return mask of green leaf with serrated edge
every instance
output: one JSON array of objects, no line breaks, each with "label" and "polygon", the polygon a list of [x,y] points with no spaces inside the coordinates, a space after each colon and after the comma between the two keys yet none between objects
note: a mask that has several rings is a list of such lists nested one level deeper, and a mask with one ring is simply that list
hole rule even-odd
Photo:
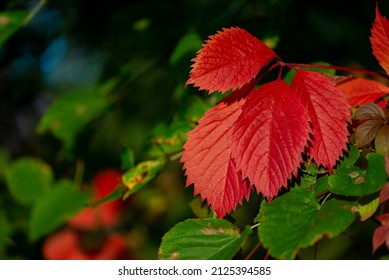
[{"label": "green leaf with serrated edge", "polygon": [[310,191],[312,191],[313,190],[315,195],[318,195],[328,190],[328,175],[320,175],[320,169],[314,164],[309,164],[304,166],[303,172],[306,172],[301,176],[300,177],[300,183],[297,185]]},{"label": "green leaf with serrated edge", "polygon": [[270,203],[263,203],[257,219],[260,223],[258,233],[264,247],[268,249],[271,256],[282,259],[293,259],[300,249],[310,246],[325,236],[334,237],[342,232],[353,222],[355,218],[351,210],[352,203],[332,199],[327,201],[324,205],[320,205],[315,197],[314,193],[302,188],[294,188],[289,192],[275,199]]},{"label": "green leaf with serrated edge", "polygon": [[13,11],[8,11],[0,13],[0,48],[8,38],[19,29],[24,25],[24,21],[28,14],[27,12],[19,10],[11,10]]},{"label": "green leaf with serrated edge", "polygon": [[387,181],[387,177],[385,169],[385,162],[382,155],[374,153],[369,153],[366,157],[368,163],[367,170],[363,170],[356,166],[341,166],[334,171],[334,175],[329,177],[329,190],[333,193],[341,195],[359,196],[366,195],[379,191],[386,182]]},{"label": "green leaf with serrated edge", "polygon": [[213,218],[207,219],[189,219],[183,222],[177,224],[163,236],[158,255],[159,259],[199,260],[210,259],[231,259],[237,253],[247,237],[252,232],[248,226],[241,234],[238,228],[226,220]]},{"label": "green leaf with serrated edge", "polygon": [[358,148],[354,145],[350,144],[349,146],[348,144],[348,151],[345,155],[336,166],[336,169],[339,169],[345,167],[353,167],[355,163],[356,163],[360,156],[360,152]]},{"label": "green leaf with serrated edge", "polygon": [[[302,69],[320,73],[328,75],[335,75],[336,71],[337,70],[331,69],[320,68],[310,67],[295,67],[298,69]],[[291,84],[293,79],[295,75],[296,74],[294,70],[290,69],[287,73],[283,79],[286,83]],[[331,64],[324,62],[314,62],[313,65],[318,65],[331,66]]]},{"label": "green leaf with serrated edge", "polygon": [[80,89],[71,92],[56,99],[50,106],[42,118],[37,128],[39,133],[44,133],[50,131],[54,136],[62,141],[67,149],[73,146],[76,135],[82,130],[82,128],[99,115],[108,107],[108,101],[105,95],[100,94],[98,90],[94,89]]},{"label": "green leaf with serrated edge", "polygon": [[165,165],[165,161],[162,157],[161,159],[145,161],[140,163],[133,168],[127,171],[122,177],[123,184],[128,188],[127,192],[125,193],[123,198],[125,199],[129,196],[138,191],[142,188],[148,183],[156,177]]},{"label": "green leaf with serrated edge", "polygon": [[304,167],[304,171],[309,174],[311,175],[315,175],[319,174],[320,170],[316,164],[309,163],[311,164],[306,164]]},{"label": "green leaf with serrated edge", "polygon": [[37,200],[50,189],[53,181],[53,176],[51,167],[40,159],[27,157],[23,157],[11,162],[7,171],[6,172],[6,179],[9,190],[14,198],[21,203],[26,205],[34,203]]},{"label": "green leaf with serrated edge", "polygon": [[371,217],[376,211],[378,209],[379,203],[379,197],[377,197],[377,198],[373,200],[366,204],[360,205],[357,206],[356,209],[360,216],[361,221],[364,221]]},{"label": "green leaf with serrated edge", "polygon": [[45,194],[37,201],[32,210],[31,217],[29,221],[29,237],[33,241],[53,231],[66,221],[66,219],[72,216],[82,209],[85,206],[89,199],[89,195],[78,191],[75,185],[69,181],[64,180],[57,183],[53,189]]},{"label": "green leaf with serrated edge", "polygon": [[311,175],[307,174],[303,174],[300,178],[300,183],[299,185],[300,187],[308,189],[313,188],[316,183],[316,176]]}]

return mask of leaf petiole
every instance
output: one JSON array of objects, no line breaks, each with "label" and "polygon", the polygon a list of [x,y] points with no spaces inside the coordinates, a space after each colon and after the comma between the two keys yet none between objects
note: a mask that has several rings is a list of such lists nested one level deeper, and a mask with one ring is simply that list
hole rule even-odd
[{"label": "leaf petiole", "polygon": [[364,74],[368,75],[382,78],[387,79],[389,80],[389,76],[387,74],[379,72],[362,69],[358,68],[342,66],[325,65],[315,64],[292,63],[291,63],[286,63],[283,65],[292,68],[296,67],[309,68],[332,69],[333,70],[349,72],[355,72]]}]

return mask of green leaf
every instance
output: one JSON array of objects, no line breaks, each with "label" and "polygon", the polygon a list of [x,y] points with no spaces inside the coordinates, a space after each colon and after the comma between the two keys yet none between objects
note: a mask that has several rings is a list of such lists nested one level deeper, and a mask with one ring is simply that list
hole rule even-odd
[{"label": "green leaf", "polygon": [[366,195],[379,191],[386,182],[387,181],[387,177],[385,169],[385,162],[382,155],[374,153],[369,153],[366,157],[368,164],[367,170],[363,170],[356,166],[342,165],[334,171],[334,175],[329,177],[329,188],[332,193],[343,195],[357,196]]},{"label": "green leaf", "polygon": [[203,41],[197,33],[190,32],[182,37],[177,44],[170,57],[170,63],[171,65],[175,65],[181,61],[186,59],[189,55],[189,57],[193,57],[196,52],[201,48]]},{"label": "green leaf", "polygon": [[317,195],[318,195],[328,190],[328,184],[329,176],[327,175],[325,175],[317,179],[316,185],[314,189],[314,194]]},{"label": "green leaf", "polygon": [[119,190],[115,189],[113,191],[101,199],[98,200],[90,204],[94,207],[99,205],[105,203],[115,200],[119,199],[122,195],[122,194]]},{"label": "green leaf", "polygon": [[231,259],[237,253],[251,231],[250,227],[246,227],[244,231],[240,233],[238,228],[226,220],[213,218],[207,219],[189,219],[176,225],[168,232],[163,237],[159,250],[159,259],[175,259],[184,260],[197,259],[201,260],[208,259]]},{"label": "green leaf", "polygon": [[49,131],[56,137],[64,142],[66,148],[70,148],[73,146],[76,135],[82,130],[82,128],[99,115],[107,108],[108,104],[107,98],[97,90],[93,89],[85,89],[83,90],[76,90],[58,98],[52,103],[40,121],[37,129],[39,133],[44,133]]},{"label": "green leaf", "polygon": [[31,217],[29,221],[29,236],[32,241],[36,240],[44,235],[49,233],[57,228],[66,221],[65,220],[78,212],[85,206],[89,199],[89,195],[78,191],[75,185],[69,181],[64,180],[57,183],[57,185],[49,192],[48,192],[37,201],[32,210]]},{"label": "green leaf", "polygon": [[354,145],[349,145],[348,148],[348,152],[341,161],[337,164],[336,169],[344,168],[345,167],[353,167],[355,163],[356,163],[360,156],[360,152],[358,148]]},{"label": "green leaf", "polygon": [[155,160],[151,160],[142,162],[133,168],[127,171],[122,177],[123,184],[127,187],[127,191],[124,196],[124,199],[143,188],[145,185],[155,178],[165,165],[165,160],[162,158]]},{"label": "green leaf", "polygon": [[306,189],[310,189],[313,188],[316,183],[317,177],[309,174],[304,174],[304,175],[300,177],[301,182],[300,182],[299,186]]},{"label": "green leaf", "polygon": [[[309,164],[305,166],[304,172],[307,172],[300,176],[300,180],[299,187],[312,191],[313,190],[315,195],[317,195],[321,194],[327,190],[328,190],[328,175],[324,175],[320,176],[320,172],[319,168],[314,164]],[[320,177],[318,178],[319,175]]]},{"label": "green leaf", "polygon": [[294,188],[289,192],[275,199],[270,203],[263,203],[258,218],[260,224],[258,232],[260,239],[273,257],[283,259],[294,259],[300,249],[310,246],[325,236],[330,237],[334,237],[342,232],[354,221],[355,217],[351,210],[352,203],[331,199],[321,206],[315,197],[314,193],[302,188]]},{"label": "green leaf", "polygon": [[376,211],[378,209],[379,203],[379,197],[377,197],[377,198],[373,200],[366,204],[360,205],[358,205],[356,209],[360,216],[361,221],[364,221],[371,217]]},{"label": "green leaf", "polygon": [[187,133],[195,127],[199,119],[203,116],[206,111],[210,109],[212,105],[204,100],[195,95],[191,95],[186,92],[184,96],[180,97],[180,106],[177,114],[169,125],[159,124],[152,132],[152,139],[146,151],[149,157],[158,157],[167,155],[181,151],[183,146],[187,139]]},{"label": "green leaf", "polygon": [[317,165],[315,164],[309,163],[311,164],[307,164],[305,165],[305,169],[304,171],[310,175],[315,175],[319,174],[320,171]]},{"label": "green leaf", "polygon": [[9,167],[6,173],[6,181],[11,194],[19,202],[26,205],[34,203],[37,200],[50,189],[53,181],[53,176],[51,167],[41,160],[35,158],[23,157],[12,162]]},{"label": "green leaf", "polygon": [[9,37],[24,25],[24,21],[28,14],[24,11],[18,10],[11,10],[13,11],[8,11],[0,13],[0,48],[4,43],[4,42],[8,40]]},{"label": "green leaf", "polygon": [[121,165],[123,169],[130,169],[134,167],[135,165],[135,157],[134,152],[133,150],[129,148],[125,148],[122,152],[121,157]]}]

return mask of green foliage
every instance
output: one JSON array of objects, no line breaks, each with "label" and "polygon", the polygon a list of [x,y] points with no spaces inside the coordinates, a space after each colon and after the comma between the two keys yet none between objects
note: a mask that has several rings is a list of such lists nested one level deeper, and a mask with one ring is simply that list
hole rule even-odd
[{"label": "green foliage", "polygon": [[380,190],[387,180],[387,176],[385,170],[385,164],[383,156],[379,154],[371,153],[366,156],[368,167],[365,171],[356,166],[352,166],[344,163],[339,166],[329,180],[330,190],[333,193],[343,195],[358,196],[371,194]]},{"label": "green foliage", "polygon": [[0,14],[0,47],[19,29],[24,25],[24,22],[28,14],[24,11],[18,10],[14,10],[10,11],[2,12]]},{"label": "green foliage", "polygon": [[108,107],[108,100],[104,95],[94,89],[78,89],[70,92],[56,99],[48,109],[41,120],[37,128],[39,133],[44,133],[50,131],[54,136],[63,141],[66,148],[70,149],[74,144],[75,138],[80,131],[92,120],[101,114]]},{"label": "green foliage", "polygon": [[168,232],[164,235],[158,254],[160,259],[180,259],[184,260],[193,259],[231,259],[237,253],[251,231],[247,226],[242,233],[232,224],[225,220],[210,218],[207,219],[191,219],[177,224]]},{"label": "green foliage", "polygon": [[46,234],[51,232],[63,224],[64,221],[74,215],[86,205],[89,198],[88,194],[81,194],[74,184],[69,181],[64,180],[57,182],[53,189],[41,196],[41,197],[37,202],[32,209],[31,216],[29,223],[29,238],[34,241]]},{"label": "green foliage", "polygon": [[162,158],[159,159],[142,162],[137,165],[133,168],[128,171],[122,176],[122,180],[127,189],[128,189],[124,195],[124,199],[138,191],[156,177],[163,167],[166,161]]},{"label": "green foliage", "polygon": [[260,213],[257,219],[260,224],[258,233],[261,240],[272,256],[283,259],[293,259],[300,249],[310,246],[325,236],[330,237],[335,237],[346,229],[354,221],[355,217],[351,210],[353,204],[348,202],[332,199],[320,205],[313,193],[301,188],[294,188],[288,193],[275,199],[270,203],[266,203],[262,204]]},{"label": "green foliage", "polygon": [[6,174],[7,184],[11,193],[14,197],[17,200],[21,203],[29,205],[40,199],[52,186],[53,178],[51,167],[39,159],[26,157],[12,162],[9,167]]}]

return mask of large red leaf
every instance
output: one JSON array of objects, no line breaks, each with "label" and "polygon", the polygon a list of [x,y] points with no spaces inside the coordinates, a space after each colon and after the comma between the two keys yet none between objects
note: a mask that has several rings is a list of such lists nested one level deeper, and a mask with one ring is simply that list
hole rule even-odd
[{"label": "large red leaf", "polygon": [[295,92],[284,81],[278,80],[260,86],[258,90],[251,92],[242,108],[242,113],[237,120],[235,124],[235,130],[232,137],[233,141],[231,146],[233,154],[237,164],[237,168],[242,171],[243,178],[248,178],[250,182],[255,185],[257,192],[259,192],[269,199],[273,198],[283,186],[286,186],[289,178],[297,172],[299,165],[302,160],[302,153],[309,137],[310,128],[308,123],[309,119],[308,113]]},{"label": "large red leaf", "polygon": [[350,119],[350,106],[346,98],[342,92],[334,86],[334,82],[320,73],[303,70],[297,70],[295,77],[292,83],[292,88],[296,91],[305,107],[308,111],[312,127],[312,133],[313,137],[309,152],[318,165],[322,165],[331,171],[336,162],[343,153],[343,150],[348,150],[346,145],[348,133],[346,121]]},{"label": "large red leaf", "polygon": [[372,103],[376,101],[380,98],[389,93],[389,88],[383,84],[375,81],[362,78],[348,77],[349,78],[344,78],[336,81],[337,85],[336,84],[337,88],[344,92],[348,100],[349,104],[353,106],[356,105],[361,105],[369,103]]},{"label": "large red leaf", "polygon": [[184,164],[185,173],[187,177],[187,186],[194,184],[194,191],[195,195],[200,194],[202,199],[206,199],[216,213],[218,217],[222,217],[231,211],[235,209],[237,204],[241,202],[244,196],[248,199],[250,190],[247,180],[243,181],[241,173],[237,171],[234,161],[231,156],[231,150],[229,146],[229,141],[233,125],[235,121],[241,113],[241,108],[244,103],[244,98],[250,90],[245,87],[233,93],[210,110],[201,118],[198,125],[195,129],[188,133],[189,138],[184,146],[184,153],[181,159]]},{"label": "large red leaf", "polygon": [[198,53],[194,59],[190,76],[186,84],[193,84],[201,89],[208,90],[210,93],[216,91],[226,92],[231,89],[236,89],[240,88],[254,78],[270,59],[277,56],[273,51],[258,39],[243,29],[239,28],[228,28],[212,36]]},{"label": "large red leaf", "polygon": [[389,21],[385,17],[380,14],[378,7],[378,3],[377,2],[376,11],[376,17],[373,23],[372,30],[371,29],[372,34],[370,38],[371,43],[374,55],[383,69],[389,74]]}]

